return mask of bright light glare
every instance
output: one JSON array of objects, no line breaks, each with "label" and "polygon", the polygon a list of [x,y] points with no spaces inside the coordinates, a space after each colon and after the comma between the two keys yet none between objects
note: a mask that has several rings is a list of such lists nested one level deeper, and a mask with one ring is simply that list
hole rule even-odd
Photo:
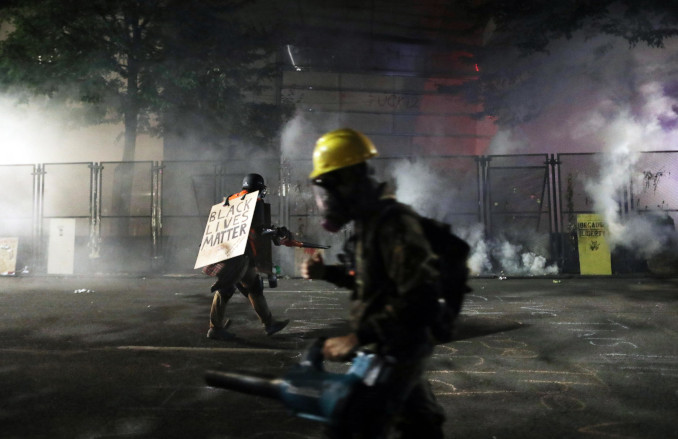
[{"label": "bright light glare", "polygon": [[10,98],[0,97],[0,164],[25,164],[42,162],[41,152],[50,148],[55,148],[55,139],[59,139],[59,128],[46,117],[38,112],[22,105],[18,105]]}]

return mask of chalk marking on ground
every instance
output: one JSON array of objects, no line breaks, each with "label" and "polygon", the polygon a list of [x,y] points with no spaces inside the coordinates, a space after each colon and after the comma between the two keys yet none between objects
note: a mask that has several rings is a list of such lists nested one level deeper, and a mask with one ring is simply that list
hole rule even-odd
[{"label": "chalk marking on ground", "polygon": [[671,355],[653,354],[637,354],[615,353],[604,353],[599,356],[605,357],[609,357],[613,361],[627,361],[627,359],[650,361],[660,361],[667,360],[671,362],[678,360],[678,356]]},{"label": "chalk marking on ground", "polygon": [[175,352],[207,352],[242,353],[246,354],[251,353],[284,353],[297,352],[296,349],[253,348],[204,347],[161,346],[155,346],[131,345],[129,346],[120,346],[94,347],[87,349],[32,349],[10,348],[0,348],[0,353],[30,354],[39,355],[51,354],[54,355],[71,355],[116,350],[122,351]]},{"label": "chalk marking on ground", "polygon": [[331,294],[335,293],[346,294],[351,292],[347,290],[338,290],[340,291],[331,290],[286,290],[270,289],[266,292],[273,295],[281,293],[309,293],[317,295],[320,294]]},{"label": "chalk marking on ground", "polygon": [[271,353],[294,352],[297,350],[293,349],[256,348],[249,348],[207,347],[193,347],[171,346],[153,346],[134,345],[130,346],[118,346],[114,348],[118,350],[139,351],[144,351],[193,352],[217,352],[240,353]]},{"label": "chalk marking on ground", "polygon": [[590,434],[607,437],[621,439],[636,439],[638,436],[628,436],[611,432],[604,431],[603,429],[612,426],[616,427],[620,427],[624,425],[629,425],[629,423],[617,422],[610,422],[608,423],[604,423],[586,426],[581,428],[577,429],[578,432],[583,433]]},{"label": "chalk marking on ground", "polygon": [[429,374],[489,374],[494,375],[498,373],[495,371],[485,371],[469,370],[465,370],[461,369],[459,370],[427,370],[426,373]]},{"label": "chalk marking on ground", "polygon": [[520,391],[508,390],[492,390],[488,391],[468,391],[446,392],[435,392],[435,396],[474,396],[483,395],[504,394],[508,394],[525,393]]},{"label": "chalk marking on ground", "polygon": [[524,379],[520,382],[524,382],[536,384],[557,384],[566,386],[569,385],[594,386],[599,386],[599,384],[593,383],[570,381],[546,380]]},{"label": "chalk marking on ground", "polygon": [[45,349],[35,349],[13,348],[0,348],[0,352],[4,353],[25,354],[35,354],[39,355],[50,354],[66,355],[77,354],[84,354],[89,353],[93,350],[77,349],[62,350],[52,349],[51,350]]},{"label": "chalk marking on ground", "polygon": [[560,371],[538,370],[527,370],[515,369],[511,369],[507,372],[517,373],[538,374],[547,374],[570,375],[575,375],[590,376],[592,373],[584,372]]}]

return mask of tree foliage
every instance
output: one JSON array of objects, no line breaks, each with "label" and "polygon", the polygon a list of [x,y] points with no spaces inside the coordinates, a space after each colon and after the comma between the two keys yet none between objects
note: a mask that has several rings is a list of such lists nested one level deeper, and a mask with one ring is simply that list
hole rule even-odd
[{"label": "tree foliage", "polygon": [[[0,11],[0,20],[8,24],[9,34],[0,44],[0,86],[7,90],[22,91],[24,99],[36,95],[47,96],[51,105],[68,106],[72,120],[79,123],[125,122],[125,160],[132,160],[137,132],[181,135],[197,131],[205,142],[220,143],[234,136],[267,145],[279,124],[269,122],[281,118],[280,107],[256,100],[256,94],[262,91],[262,85],[275,74],[273,30],[261,28],[241,12],[249,2],[245,0],[203,0],[187,2],[175,0],[22,0],[7,3]],[[269,123],[260,123],[264,116]]]},{"label": "tree foliage", "polygon": [[[484,40],[482,45],[473,49],[474,56],[470,61],[480,66],[478,76],[460,86],[445,86],[439,91],[464,94],[468,101],[483,104],[483,110],[478,116],[493,116],[499,125],[512,126],[526,122],[540,114],[541,108],[538,97],[533,94],[534,99],[519,101],[516,96],[528,96],[539,83],[534,70],[529,69],[530,63],[520,61],[529,58],[545,60],[555,42],[572,39],[575,34],[589,40],[601,34],[626,41],[630,48],[640,45],[662,49],[666,40],[678,36],[678,0],[513,0],[462,0],[454,3],[466,15],[468,24],[462,31],[468,34],[484,33]],[[602,48],[590,47],[594,50],[606,50]]]}]

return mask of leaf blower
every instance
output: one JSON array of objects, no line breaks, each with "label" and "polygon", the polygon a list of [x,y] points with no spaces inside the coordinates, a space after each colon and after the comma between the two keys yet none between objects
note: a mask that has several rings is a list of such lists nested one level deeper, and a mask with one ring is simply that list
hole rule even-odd
[{"label": "leaf blower", "polygon": [[354,358],[350,367],[346,373],[332,373],[324,370],[322,349],[325,339],[320,337],[307,349],[300,363],[295,365],[281,377],[261,374],[238,372],[207,371],[205,376],[207,385],[280,400],[295,416],[334,425],[340,423],[344,425],[358,424],[380,400],[380,394],[387,384],[390,370],[390,359],[365,351],[359,351]]}]

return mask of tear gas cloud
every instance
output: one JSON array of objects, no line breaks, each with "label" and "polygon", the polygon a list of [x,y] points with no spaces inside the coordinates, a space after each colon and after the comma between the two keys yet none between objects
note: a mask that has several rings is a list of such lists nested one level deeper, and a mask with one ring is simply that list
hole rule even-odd
[{"label": "tear gas cloud", "polygon": [[[25,247],[24,236],[31,236],[31,227],[33,179],[33,164],[41,161],[36,152],[45,146],[45,151],[49,151],[48,146],[52,146],[53,139],[60,138],[60,132],[58,124],[48,118],[44,112],[32,111],[24,105],[17,104],[16,98],[8,96],[0,95],[0,171],[0,186],[4,189],[0,197],[0,237],[22,237],[19,241],[19,253],[17,263],[17,271],[22,269],[18,265],[24,263],[22,251]],[[48,158],[55,156],[47,154]],[[13,166],[21,164],[27,166]]]},{"label": "tear gas cloud", "polygon": [[[619,214],[619,193],[632,175],[634,188],[643,187],[645,171],[657,173],[658,169],[647,169],[639,151],[677,150],[678,141],[678,38],[668,40],[666,49],[629,48],[625,42],[602,37],[585,38],[576,34],[573,39],[554,42],[548,53],[522,57],[506,49],[495,62],[502,67],[520,67],[532,73],[528,86],[509,91],[507,98],[519,114],[536,110],[538,116],[516,128],[499,130],[485,154],[585,152],[602,152],[598,174],[581,178],[597,212],[603,215],[609,227],[611,245],[637,248],[645,255],[657,254],[674,238],[649,215],[623,216]],[[430,161],[397,159],[387,172],[395,187],[397,197],[424,214],[453,224],[455,232],[470,243],[474,249],[468,264],[475,273],[504,273],[509,275],[554,274],[557,268],[548,265],[544,245],[527,237],[502,237],[487,239],[482,224],[457,223],[455,214],[459,209],[460,187],[477,184],[475,180],[452,185],[447,174],[438,172]],[[342,114],[325,115],[300,112],[284,126],[281,135],[282,168],[259,168],[261,160],[271,157],[252,155],[253,148],[241,145],[233,150],[240,173],[261,172],[272,183],[280,172],[280,195],[291,195],[280,209],[305,213],[291,218],[289,228],[306,239],[332,245],[331,253],[339,253],[346,233],[330,235],[320,228],[307,176],[311,169],[311,152],[316,139],[323,132],[343,126]],[[115,141],[120,127],[113,127],[110,136],[93,135],[83,140],[74,132],[68,133],[47,114],[27,112],[10,97],[0,97],[0,164],[120,160],[121,143]],[[191,159],[213,159],[214,155],[196,140],[186,138],[184,146],[191,149]],[[136,160],[162,160],[162,147],[158,146],[139,150]],[[669,175],[668,169],[656,192],[660,193],[678,185],[678,170]],[[279,263],[285,258],[292,267],[293,249],[276,249]],[[670,202],[659,208],[676,210],[675,194],[662,197]],[[195,203],[192,193],[178,196],[176,202]],[[431,190],[438,187],[446,187],[445,196]],[[385,146],[377,145],[386,156]]]},{"label": "tear gas cloud", "polygon": [[[337,233],[329,233],[322,228],[311,186],[308,177],[312,169],[312,153],[316,140],[324,133],[342,126],[341,118],[337,116],[311,120],[311,116],[299,110],[293,118],[284,125],[281,132],[281,159],[282,163],[280,187],[281,194],[288,195],[287,199],[290,222],[287,226],[295,235],[298,239],[331,246],[329,250],[324,250],[325,260],[329,263],[334,263],[338,254],[342,252],[343,244],[346,238],[351,231],[350,226]],[[295,261],[295,257],[303,250],[294,250],[287,248],[277,248],[274,255],[288,273],[297,269],[300,261]]]},{"label": "tear gas cloud", "polygon": [[[599,176],[585,179],[585,189],[593,201],[593,209],[604,218],[608,228],[608,240],[612,248],[619,246],[634,250],[644,258],[653,257],[665,249],[670,242],[675,240],[675,230],[661,226],[663,213],[662,208],[675,210],[678,206],[667,204],[663,206],[652,206],[652,210],[642,215],[637,213],[624,215],[620,208],[624,191],[628,190],[629,186],[640,192],[648,189],[644,184],[644,179],[649,171],[643,165],[641,151],[660,148],[664,145],[676,145],[678,140],[678,132],[666,132],[660,125],[657,117],[644,120],[641,116],[633,117],[625,115],[613,121],[603,130],[605,145],[604,154],[599,157]],[[674,178],[673,184],[666,180],[659,188],[662,200],[675,200],[677,195],[666,192],[668,188],[673,191],[678,187]]]},{"label": "tear gas cloud", "polygon": [[[76,273],[98,263],[89,259],[89,229],[90,175],[89,162],[119,162],[123,156],[122,125],[102,125],[90,127],[67,127],[64,116],[44,107],[38,98],[29,104],[17,103],[17,96],[4,95],[0,97],[0,178],[3,187],[13,189],[0,195],[0,237],[20,237],[19,262],[27,263],[32,233],[33,191],[33,164],[47,164],[42,210],[45,217],[42,226],[46,238],[49,233],[50,217],[76,217]],[[209,161],[206,165],[168,166],[164,178],[163,226],[167,239],[164,243],[165,259],[173,261],[189,261],[171,269],[182,271],[190,270],[210,206],[220,200],[214,198],[214,162],[226,162],[226,191],[238,191],[244,174],[257,171],[265,176],[268,185],[275,191],[279,170],[278,161],[273,151],[263,151],[250,145],[234,145],[232,156],[218,152],[197,140],[197,135],[178,140],[183,148],[190,149],[189,161]],[[117,165],[104,163],[102,191],[99,195],[104,217],[101,222],[102,239],[101,251],[102,269],[109,272],[136,271],[151,259],[139,260],[148,252],[148,219],[133,218],[125,230],[118,229],[118,218],[104,218],[112,214],[113,177]],[[129,208],[136,215],[149,215],[151,195],[150,163],[141,163],[133,178],[133,193]],[[135,157],[136,162],[163,160],[163,140],[139,134]],[[119,239],[118,233],[146,240],[140,245]],[[200,216],[196,219],[171,219],[172,215],[194,215],[197,210]],[[136,254],[131,248],[139,250]]]},{"label": "tear gas cloud", "polygon": [[[0,95],[0,164],[21,164],[46,163],[120,161],[122,156],[123,143],[121,134],[124,128],[120,125],[108,124],[85,127],[72,127],[67,114],[61,114],[55,110],[46,108],[45,103],[42,99],[33,96],[31,104],[21,103],[16,95]],[[138,135],[135,160],[163,160],[162,140],[143,135]]]},{"label": "tear gas cloud", "polygon": [[[657,228],[656,214],[622,217],[619,210],[620,192],[633,175],[633,187],[641,188],[643,175],[647,175],[638,158],[640,151],[675,150],[678,139],[678,39],[667,40],[665,49],[630,47],[623,41],[602,36],[575,35],[571,40],[555,41],[547,53],[523,57],[506,49],[495,62],[499,66],[523,69],[532,72],[528,85],[511,90],[507,96],[518,114],[534,111],[537,117],[514,128],[498,130],[486,154],[503,154],[601,152],[597,175],[579,176],[593,204],[593,210],[603,216],[609,227],[609,241],[613,248],[619,245],[637,249],[642,256],[650,256],[664,249],[673,238],[667,228]],[[547,264],[548,251],[543,243],[506,237],[491,240],[486,238],[481,224],[455,225],[454,231],[472,244],[473,251],[468,264],[475,273],[503,272],[512,275],[547,275],[557,273],[557,266]],[[388,171],[395,184],[397,197],[423,214],[454,224],[458,189],[451,190],[448,175],[438,173],[424,161],[411,162],[400,160]],[[300,114],[286,126],[283,138],[283,153],[309,159],[315,138],[323,132],[341,126],[341,120],[311,121]],[[675,172],[667,176],[658,191],[675,189],[678,176]],[[445,196],[430,195],[432,188],[446,187]],[[678,207],[667,203],[659,208],[673,210]],[[474,185],[476,181],[466,181],[464,185]],[[676,200],[668,193],[665,200]],[[299,192],[298,197],[309,197]]]},{"label": "tear gas cloud", "polygon": [[[456,214],[469,206],[461,206],[460,200],[468,200],[468,196],[461,193],[468,184],[475,185],[475,174],[471,172],[466,176],[470,181],[452,181],[449,174],[435,169],[435,162],[418,160],[412,161],[400,158],[391,160],[383,175],[377,175],[377,179],[386,180],[393,184],[396,197],[401,201],[410,205],[421,214],[452,224],[454,232],[471,244],[472,252],[468,265],[474,274],[483,274],[502,271],[512,275],[544,275],[558,273],[555,265],[548,266],[546,258],[527,249],[528,244],[511,243],[504,239],[486,240],[482,224],[456,224]],[[312,238],[333,246],[328,253],[328,259],[340,252],[348,230],[335,234],[329,234],[320,228],[312,193],[307,177],[312,167],[310,159],[315,142],[320,134],[343,126],[336,120],[311,120],[304,113],[299,113],[284,128],[282,134],[282,153],[295,166],[286,184],[296,212],[311,212],[304,230],[311,234]],[[385,151],[381,145],[376,146],[385,156]]]},{"label": "tear gas cloud", "polygon": [[[55,139],[60,139],[60,131],[55,123],[42,112],[32,111],[22,105],[16,104],[16,99],[0,95],[0,164],[22,164],[42,162],[44,157],[50,157],[48,145],[53,145]],[[37,158],[35,152],[44,148],[46,154]]]},{"label": "tear gas cloud", "polygon": [[533,82],[528,93],[514,96],[516,108],[539,107],[541,112],[539,116],[517,128],[501,130],[492,143],[489,153],[599,152],[597,175],[579,176],[593,204],[593,211],[601,215],[608,225],[608,239],[612,249],[619,246],[634,250],[642,257],[652,257],[676,242],[675,231],[657,224],[667,217],[667,209],[675,212],[678,183],[676,155],[670,156],[673,163],[673,175],[669,175],[671,163],[663,163],[663,184],[654,188],[657,199],[664,200],[661,205],[648,207],[650,213],[625,215],[621,213],[622,193],[631,186],[637,194],[643,189],[643,177],[660,169],[648,169],[640,151],[675,151],[678,144],[678,38],[667,39],[665,48],[658,49],[639,46],[631,48],[623,41],[602,37],[587,38],[576,34],[572,40],[557,42],[550,48],[549,53],[522,57],[506,55],[504,62],[530,64]]},{"label": "tear gas cloud", "polygon": [[[524,244],[510,243],[506,237],[486,238],[482,224],[456,224],[454,213],[460,210],[461,189],[455,187],[449,176],[439,172],[420,162],[398,161],[392,167],[391,172],[395,180],[396,196],[399,200],[411,206],[420,214],[451,224],[454,232],[467,241],[472,249],[468,264],[472,273],[479,274],[502,272],[512,275],[526,275],[530,276],[558,274],[557,265],[547,265],[546,257],[524,249]],[[474,180],[462,182],[461,187],[475,184]]]},{"label": "tear gas cloud", "polygon": [[[638,46],[631,49],[626,42],[606,36],[588,37],[577,33],[571,40],[554,41],[548,52],[524,56],[507,49],[500,52],[492,63],[503,68],[510,66],[530,73],[528,83],[507,92],[506,104],[518,112],[535,113],[535,117],[513,128],[505,128],[499,131],[488,152],[493,154],[524,153],[600,152],[612,145],[601,134],[613,122],[628,122],[632,125],[660,122],[663,128],[676,127],[678,120],[676,109],[678,94],[678,38],[667,40],[665,48],[661,49]],[[644,143],[643,151],[674,149],[669,136],[656,136]]]}]

